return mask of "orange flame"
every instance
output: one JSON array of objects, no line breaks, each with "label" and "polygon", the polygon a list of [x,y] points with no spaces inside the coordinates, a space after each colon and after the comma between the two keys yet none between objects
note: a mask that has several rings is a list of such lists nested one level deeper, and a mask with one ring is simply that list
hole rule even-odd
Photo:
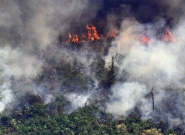
[{"label": "orange flame", "polygon": [[77,43],[80,42],[82,43],[88,40],[91,41],[100,40],[102,38],[115,37],[117,36],[117,32],[114,30],[105,35],[101,34],[101,38],[100,38],[96,28],[95,26],[90,26],[86,25],[87,33],[87,37],[86,34],[82,34],[80,37],[77,35],[72,35],[72,34],[68,32],[68,38],[67,42]]},{"label": "orange flame", "polygon": [[86,25],[87,31],[88,40],[89,40],[93,41],[97,39],[98,41],[100,38],[100,36],[99,38],[98,33],[95,26],[88,27],[90,26]]},{"label": "orange flame", "polygon": [[88,40],[91,40],[92,35],[91,32],[92,31],[91,26],[90,28],[87,24],[86,26],[87,32]]},{"label": "orange flame", "polygon": [[73,43],[77,43],[79,40],[78,35],[75,35],[72,40]]},{"label": "orange flame", "polygon": [[[88,41],[86,40],[93,41],[105,38],[113,37],[113,38],[117,36],[117,31],[115,30],[113,30],[104,35],[102,33],[100,37],[99,36],[97,30],[95,26],[90,26],[86,25],[87,33],[87,37],[86,34],[82,34],[81,36],[75,35],[70,34],[72,33],[68,33],[68,38],[67,42],[77,43],[80,42],[82,43]],[[155,41],[156,40],[154,40],[150,38],[146,35],[139,34],[136,36],[136,40],[140,42],[142,44],[147,45]],[[165,35],[164,33],[161,40],[167,42],[172,42],[176,41],[176,38],[174,37],[173,36],[169,29],[167,29],[165,33]]]},{"label": "orange flame", "polygon": [[69,32],[68,35],[69,36],[67,42],[71,42],[76,43],[79,41],[78,35],[76,35],[72,36]]},{"label": "orange flame", "polygon": [[94,39],[100,39],[98,35],[98,33],[95,26],[92,26],[93,35]]},{"label": "orange flame", "polygon": [[138,35],[137,35],[136,39],[141,42],[141,43],[146,45],[152,42],[149,38],[148,36],[144,36],[140,34]]},{"label": "orange flame", "polygon": [[162,37],[162,40],[168,42],[172,42],[176,41],[176,38],[172,36],[172,34],[169,29],[168,30],[167,29],[165,33]]}]

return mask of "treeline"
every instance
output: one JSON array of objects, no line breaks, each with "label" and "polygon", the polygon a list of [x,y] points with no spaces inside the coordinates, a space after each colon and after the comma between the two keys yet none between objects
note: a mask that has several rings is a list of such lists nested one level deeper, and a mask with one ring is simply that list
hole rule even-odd
[{"label": "treeline", "polygon": [[[46,104],[42,97],[37,94],[33,94],[35,90],[29,91],[21,97],[19,96],[19,101],[11,110],[6,110],[1,114],[0,121],[0,134],[17,135],[88,135],[141,135],[158,135],[162,134],[169,135],[170,133],[175,134],[175,132],[168,129],[167,125],[163,121],[156,124],[152,123],[150,120],[144,121],[140,119],[140,117],[133,113],[129,117],[125,118],[120,116],[119,118],[115,119],[112,114],[108,114],[103,110],[99,109],[98,107],[105,103],[108,99],[108,95],[111,94],[110,88],[117,80],[122,81],[125,79],[116,77],[117,68],[114,62],[114,58],[112,58],[112,62],[107,66],[105,66],[105,62],[103,58],[97,55],[89,66],[88,71],[92,73],[92,76],[89,76],[84,73],[87,70],[85,65],[76,60],[67,61],[64,57],[60,59],[54,60],[56,58],[48,59],[48,65],[43,66],[43,72],[34,78],[34,83],[39,87],[43,87],[43,93],[52,93],[56,98],[50,102]],[[67,100],[64,95],[65,93],[76,92],[82,93],[87,91],[87,89],[94,88],[95,81],[99,82],[98,83],[97,89],[103,96],[102,101],[92,101],[90,105],[77,110],[69,114],[66,114],[66,108],[70,106],[71,101]],[[17,91],[18,95],[19,94],[19,90],[15,90],[15,96]]]},{"label": "treeline", "polygon": [[156,124],[152,123],[150,120],[144,121],[140,119],[137,115],[133,113],[129,117],[125,118],[120,116],[119,118],[115,119],[112,114],[106,113],[95,105],[86,106],[67,115],[63,113],[64,106],[69,103],[64,96],[60,96],[56,98],[55,102],[45,105],[42,99],[37,95],[27,93],[23,100],[30,105],[29,106],[23,105],[19,105],[23,109],[15,109],[12,113],[12,115],[8,115],[2,114],[0,120],[0,134],[17,135],[141,135],[139,134],[146,135],[162,135],[177,134],[173,131],[168,129],[163,122]]}]

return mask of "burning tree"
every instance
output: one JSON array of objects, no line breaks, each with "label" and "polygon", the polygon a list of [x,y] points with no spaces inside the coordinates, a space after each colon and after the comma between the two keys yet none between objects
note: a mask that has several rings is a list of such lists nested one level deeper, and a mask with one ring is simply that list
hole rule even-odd
[{"label": "burning tree", "polygon": [[97,40],[101,39],[100,38],[98,35],[98,33],[95,26],[88,27],[90,26],[86,25],[87,31],[88,31],[87,36],[88,36],[88,40],[92,41]]},{"label": "burning tree", "polygon": [[88,34],[83,34],[80,36],[76,34],[71,34],[69,31],[68,35],[68,39],[67,42],[70,43],[70,42],[73,43],[77,43],[81,42],[82,43],[86,41],[91,41],[100,40],[102,37],[106,37],[107,38],[111,37],[115,38],[117,36],[117,32],[115,30],[107,33],[108,34],[103,35],[105,34],[101,34],[101,38],[100,37],[98,33],[97,29],[93,24],[92,26],[86,25],[87,33]]}]

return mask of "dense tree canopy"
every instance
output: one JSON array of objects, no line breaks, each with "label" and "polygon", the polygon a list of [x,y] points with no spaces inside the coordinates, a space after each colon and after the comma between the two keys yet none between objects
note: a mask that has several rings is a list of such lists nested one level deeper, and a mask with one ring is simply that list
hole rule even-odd
[{"label": "dense tree canopy", "polygon": [[[44,105],[42,101],[38,101],[40,102],[36,102],[29,107],[24,107],[18,112],[13,112],[14,115],[10,116],[2,115],[0,123],[0,134],[8,134],[17,135],[15,134],[23,135],[28,134],[26,135],[31,135],[35,134],[40,135],[80,135],[134,135],[138,134],[149,135],[160,135],[164,134],[168,135],[171,133],[176,134],[172,130],[165,129],[163,133],[160,132],[160,128],[163,128],[158,125],[153,124],[150,120],[144,121],[140,119],[137,115],[133,114],[126,118],[120,117],[119,119],[115,119],[111,114],[106,113],[98,108],[98,107],[94,105],[86,106],[67,115],[67,114],[60,113],[61,109],[52,110],[48,111],[51,105]],[[64,100],[59,99],[51,104],[58,106],[59,103],[62,104],[64,103]],[[34,95],[30,95],[33,99],[38,97]],[[64,98],[63,96],[59,98]]]}]

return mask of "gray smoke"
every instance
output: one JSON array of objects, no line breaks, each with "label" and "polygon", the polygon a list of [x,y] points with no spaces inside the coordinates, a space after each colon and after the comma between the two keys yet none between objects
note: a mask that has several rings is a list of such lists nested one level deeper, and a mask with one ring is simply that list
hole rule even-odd
[{"label": "gray smoke", "polygon": [[[112,46],[109,51],[109,55],[105,58],[108,64],[111,60],[110,57],[116,57],[116,55],[121,55],[122,57],[116,60],[116,63],[119,71],[118,78],[125,78],[120,82],[115,84],[111,89],[113,94],[109,96],[110,100],[107,105],[107,111],[116,115],[122,115],[126,116],[137,108],[140,112],[143,119],[147,119],[150,118],[156,121],[161,120],[168,122],[170,127],[175,127],[185,123],[185,116],[183,112],[184,104],[184,93],[185,87],[184,76],[185,72],[184,59],[184,49],[185,47],[183,33],[184,29],[183,20],[179,23],[177,27],[171,30],[174,37],[176,37],[176,42],[166,42],[162,41],[162,34],[159,39],[154,36],[156,32],[155,29],[156,25],[145,25],[141,24],[134,19],[130,19],[126,19],[122,22],[122,26],[116,39],[113,41]],[[138,33],[143,33],[141,34],[149,33],[149,37],[153,41],[147,45],[143,45],[136,37]],[[152,87],[154,90],[154,96],[155,108],[153,113],[152,105],[153,103],[151,93]]]},{"label": "gray smoke", "polygon": [[[58,41],[57,41],[59,34],[67,34],[68,30],[71,26],[72,23],[84,23],[95,17],[97,11],[99,7],[99,3],[92,5],[91,1],[82,0],[78,1],[72,0],[32,0],[34,1],[26,0],[25,1],[19,0],[9,1],[5,0],[1,0],[0,9],[0,58],[1,62],[0,66],[1,94],[1,102],[0,100],[1,107],[0,111],[2,112],[13,100],[15,104],[17,99],[17,98],[25,92],[29,90],[30,91],[34,91],[44,97],[46,103],[47,103],[54,99],[52,93],[43,93],[45,87],[34,84],[33,80],[38,74],[42,72],[42,67],[45,65],[49,65],[46,60],[54,55],[58,59],[62,56],[66,56],[64,52],[60,51],[57,47]],[[83,14],[88,11],[93,11],[86,16]],[[67,54],[74,59],[78,54],[71,55]],[[8,86],[8,82],[10,82],[12,86]],[[39,89],[44,88],[41,90]]]},{"label": "gray smoke", "polygon": [[131,110],[135,108],[137,102],[139,102],[142,97],[148,93],[148,91],[144,85],[136,82],[130,82],[124,83],[123,84],[119,83],[115,84],[112,88],[112,90],[113,94],[110,97],[110,103],[107,104],[107,108],[106,111],[117,115],[123,115],[123,113],[126,117],[129,113],[130,115]]},{"label": "gray smoke", "polygon": [[[117,76],[117,80],[111,89],[111,93],[105,103],[106,111],[118,115],[128,116],[136,107],[144,119],[151,118],[155,120],[163,119],[169,122],[169,127],[174,127],[185,123],[185,115],[182,108],[185,108],[184,98],[185,80],[184,76],[185,72],[185,66],[184,52],[185,48],[184,41],[185,41],[184,34],[185,29],[184,24],[184,0],[170,1],[163,0],[161,1],[153,0],[155,1],[145,1],[133,10],[133,5],[123,3],[121,10],[126,12],[122,13],[123,17],[121,21],[121,27],[117,27],[117,22],[121,19],[113,13],[107,14],[108,25],[108,29],[113,29],[118,31],[118,35],[112,43],[107,56],[105,58],[106,64],[109,65],[113,57],[115,57],[115,63],[118,68]],[[90,100],[96,100],[101,98],[101,92],[95,91],[99,84],[93,72],[93,60],[98,56],[88,50],[88,43],[83,45],[84,49],[76,51],[58,47],[58,36],[67,34],[69,29],[73,29],[81,23],[85,24],[96,16],[101,2],[94,3],[87,0],[23,0],[15,0],[13,1],[1,0],[0,9],[0,66],[0,113],[7,108],[16,103],[17,99],[27,90],[32,90],[41,95],[44,99],[46,104],[54,100],[56,93],[61,90],[58,86],[53,93],[49,90],[48,84],[43,84],[39,85],[34,84],[33,79],[41,72],[44,65],[51,66],[47,60],[53,57],[56,61],[62,58],[72,63],[76,62],[84,67],[83,73],[90,77],[94,80],[95,86],[89,87],[87,92],[80,93],[74,92],[64,94],[71,102],[71,108],[67,111],[71,112],[90,103]],[[162,42],[159,30],[168,27],[169,24],[174,27],[171,31],[173,35],[177,38],[176,42]],[[152,41],[149,45],[142,45],[136,38],[138,34],[148,35]],[[153,87],[154,91],[155,108],[153,113],[152,106],[152,102],[150,94]],[[153,19],[148,23],[143,24],[141,20],[150,20],[151,16]],[[156,16],[154,10],[151,10],[150,7],[157,8]],[[117,58],[118,55],[122,57]]]}]

